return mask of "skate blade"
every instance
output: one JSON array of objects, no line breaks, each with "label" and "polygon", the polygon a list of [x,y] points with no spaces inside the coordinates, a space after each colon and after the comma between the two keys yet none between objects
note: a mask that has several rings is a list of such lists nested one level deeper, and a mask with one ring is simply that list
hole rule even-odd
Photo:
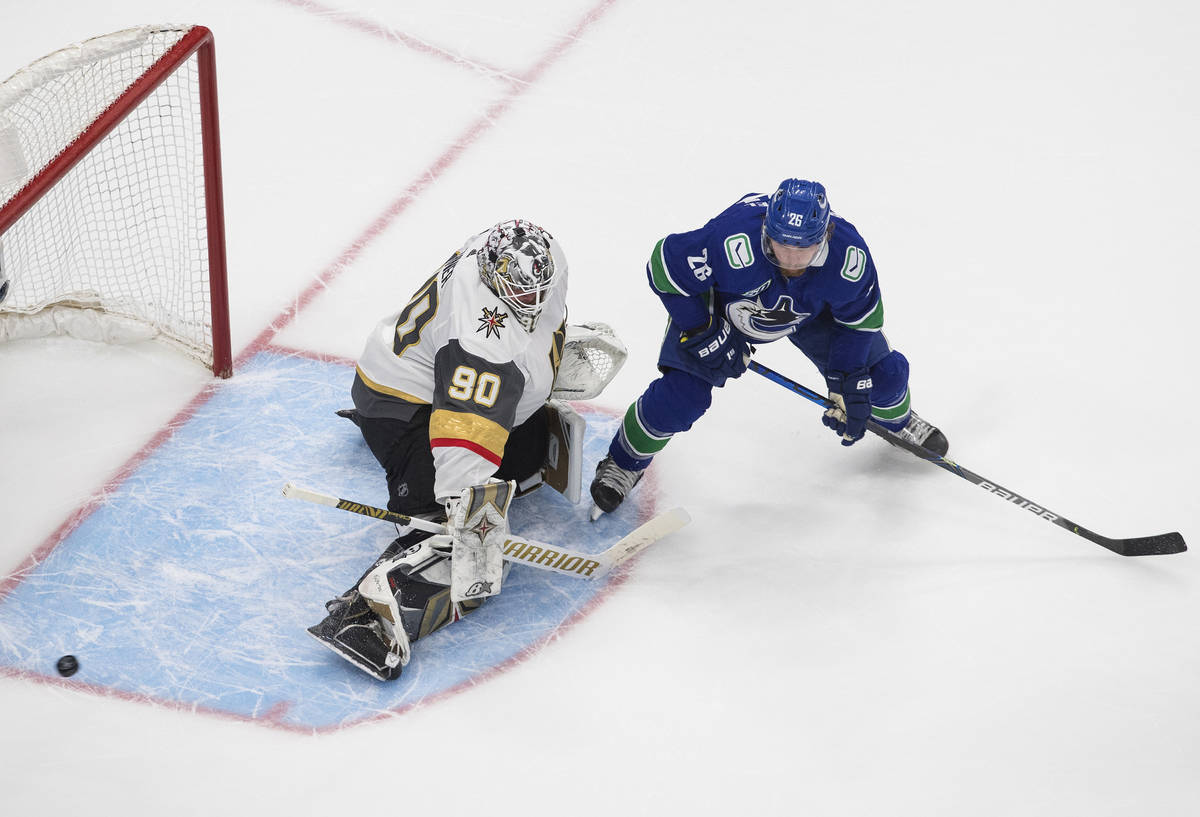
[{"label": "skate blade", "polygon": [[373,666],[359,659],[355,653],[343,650],[341,646],[320,635],[318,630],[319,624],[306,629],[312,638],[338,656],[362,671],[378,680],[383,681],[396,680],[385,677]]},{"label": "skate blade", "polygon": [[593,503],[589,515],[590,522],[596,522],[605,512],[597,505]]}]

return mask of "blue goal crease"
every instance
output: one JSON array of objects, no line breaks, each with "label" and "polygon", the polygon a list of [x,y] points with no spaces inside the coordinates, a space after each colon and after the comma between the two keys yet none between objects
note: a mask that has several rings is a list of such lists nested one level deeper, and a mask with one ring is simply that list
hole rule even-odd
[{"label": "blue goal crease", "polygon": [[[387,504],[385,477],[354,426],[333,413],[348,406],[352,367],[269,351],[257,354],[162,444],[0,602],[0,665],[27,675],[54,677],[58,657],[74,653],[80,668],[71,680],[116,693],[293,728],[330,728],[413,706],[480,678],[538,646],[598,597],[607,581],[587,581],[514,565],[503,592],[470,616],[414,644],[413,659],[397,682],[382,683],[366,676],[309,638],[304,629],[324,617],[323,601],[344,591],[395,536],[391,525],[327,507],[284,499],[280,488],[289,480],[380,507]],[[587,521],[587,502],[575,506],[545,487],[512,505],[512,528],[523,535],[588,552],[598,552],[637,525],[639,509],[634,501],[594,525]],[[586,409],[585,470],[603,456],[621,418]]]}]

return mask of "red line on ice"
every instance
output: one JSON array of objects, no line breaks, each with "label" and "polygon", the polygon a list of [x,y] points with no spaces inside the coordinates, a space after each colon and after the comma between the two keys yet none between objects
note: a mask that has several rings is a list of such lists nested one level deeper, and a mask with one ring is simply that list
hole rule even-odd
[{"label": "red line on ice", "polygon": [[0,581],[0,602],[19,584],[26,574],[36,567],[60,544],[134,472],[159,447],[169,439],[177,428],[182,427],[217,390],[223,382],[215,379],[204,388],[148,442],[113,474],[102,487],[80,506],[23,561],[19,567]]},{"label": "red line on ice", "polygon": [[346,11],[326,6],[313,0],[277,0],[281,3],[313,14],[323,20],[339,24],[384,40],[393,43],[399,43],[411,49],[474,71],[508,79],[508,73],[482,60],[466,57],[411,35],[387,26],[380,22]]},{"label": "red line on ice", "polygon": [[[504,96],[479,117],[395,200],[275,319],[239,354],[235,368],[256,353],[270,347],[274,338],[404,212],[410,205],[436,181],[571,47],[587,28],[600,19],[617,0],[599,0],[570,31],[549,48]],[[555,636],[581,620],[624,581],[630,569],[628,565],[614,573],[608,585],[554,631],[509,660],[476,677],[418,702],[360,720],[325,728],[288,724],[280,720],[289,705],[282,701],[261,717],[253,718],[194,704],[84,683],[14,668],[0,667],[1,675],[84,690],[113,698],[150,703],[174,709],[199,712],[294,732],[328,732],[367,721],[396,716],[414,707],[440,700],[506,671],[536,653]],[[14,572],[0,580],[0,602],[65,539],[179,427],[189,421],[222,384],[216,380],[204,389],[106,482],[104,486],[65,520]],[[307,11],[314,11],[367,30],[366,22],[345,13],[328,10],[311,0],[279,0]],[[402,35],[388,34],[411,46],[458,61],[454,55]],[[650,501],[642,507],[639,524],[652,516],[654,489],[646,492]],[[648,480],[653,488],[653,473]],[[301,353],[322,359],[312,353]]]},{"label": "red line on ice", "polygon": [[393,201],[376,218],[331,264],[318,274],[311,284],[238,356],[235,367],[273,342],[274,338],[327,287],[335,280],[403,213],[464,154],[466,150],[495,125],[497,120],[576,42],[584,31],[598,20],[617,0],[601,0],[562,38],[545,52],[522,77],[523,83],[512,88],[467,127],[454,142]]}]

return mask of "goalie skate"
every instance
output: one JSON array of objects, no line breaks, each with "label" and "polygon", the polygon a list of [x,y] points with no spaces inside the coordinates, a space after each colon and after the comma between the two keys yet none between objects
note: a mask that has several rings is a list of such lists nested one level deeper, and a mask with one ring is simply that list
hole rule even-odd
[{"label": "goalie skate", "polygon": [[378,680],[386,681],[398,678],[402,669],[398,655],[393,652],[385,642],[380,619],[372,612],[364,599],[356,594],[352,600],[337,606],[322,622],[306,629],[312,637],[337,655]]},{"label": "goalie skate", "polygon": [[353,589],[327,603],[328,616],[320,623],[308,629],[309,634],[340,657],[379,680],[396,680],[410,659],[412,643],[461,618],[479,607],[486,598],[455,603],[451,599],[451,579],[450,537],[445,535],[424,536],[414,533],[394,541]]}]

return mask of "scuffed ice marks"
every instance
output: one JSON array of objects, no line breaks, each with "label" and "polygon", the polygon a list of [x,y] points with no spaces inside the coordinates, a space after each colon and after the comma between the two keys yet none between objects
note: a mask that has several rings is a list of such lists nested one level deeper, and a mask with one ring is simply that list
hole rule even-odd
[{"label": "scuffed ice marks", "polygon": [[[541,645],[595,596],[604,585],[515,566],[502,594],[467,618],[420,641],[400,681],[381,685],[319,647],[303,630],[324,616],[323,601],[344,591],[395,535],[393,526],[329,508],[283,499],[282,483],[293,479],[382,507],[387,500],[383,474],[353,425],[333,413],[349,405],[350,366],[264,352],[220,388],[122,483],[0,602],[0,665],[54,678],[54,662],[65,652],[79,655],[82,670],[71,680],[137,697],[303,729],[330,728],[401,710],[478,679]],[[586,521],[586,504],[576,507],[546,488],[513,505],[513,530],[586,551],[598,551],[635,526],[639,509],[629,502],[615,518],[593,526]],[[585,472],[601,457],[617,420],[590,413]]]}]

